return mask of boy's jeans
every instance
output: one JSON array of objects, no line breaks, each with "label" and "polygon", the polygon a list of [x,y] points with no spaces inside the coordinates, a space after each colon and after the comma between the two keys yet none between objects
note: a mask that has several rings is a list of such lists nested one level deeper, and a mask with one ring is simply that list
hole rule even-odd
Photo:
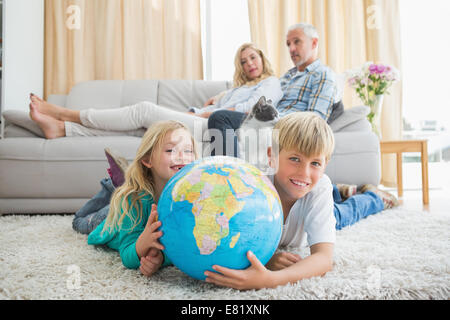
[{"label": "boy's jeans", "polygon": [[333,185],[334,213],[336,220],[336,229],[340,230],[344,227],[349,226],[368,216],[379,212],[384,209],[384,204],[381,198],[370,190],[362,194],[357,194],[350,197],[346,200],[342,201],[339,191],[336,185]]},{"label": "boy's jeans", "polygon": [[94,230],[106,217],[108,215],[110,200],[113,193],[115,189],[112,182],[110,178],[106,178],[101,180],[102,189],[80,209],[76,212],[73,221],[72,225],[74,230],[83,234],[88,234]]}]

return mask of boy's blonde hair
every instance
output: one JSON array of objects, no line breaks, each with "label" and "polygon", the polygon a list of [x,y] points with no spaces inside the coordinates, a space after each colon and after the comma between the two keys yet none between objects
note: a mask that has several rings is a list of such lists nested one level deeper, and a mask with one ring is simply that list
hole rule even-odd
[{"label": "boy's blonde hair", "polygon": [[[102,232],[120,227],[125,217],[128,216],[134,224],[132,229],[139,224],[142,218],[142,206],[141,199],[149,194],[154,198],[155,192],[155,187],[151,170],[142,164],[142,160],[149,160],[156,150],[160,149],[166,136],[175,130],[181,128],[190,133],[189,128],[182,123],[177,121],[170,120],[158,122],[148,128],[142,139],[133,162],[129,165],[125,173],[125,180],[123,184],[115,190],[111,199],[109,212]],[[195,158],[198,158],[195,141],[191,133],[191,138],[194,149]],[[137,217],[133,217],[130,213],[134,207],[137,213]]]},{"label": "boy's blonde hair", "polygon": [[[261,50],[257,48],[254,44],[250,43],[245,43],[239,47],[236,53],[234,62],[235,66],[235,70],[234,74],[233,83],[234,87],[239,87],[243,85],[248,85],[250,86],[255,85],[264,79],[274,75],[273,70],[269,61]],[[262,59],[263,69],[261,76],[255,79],[250,81],[245,74],[241,61],[241,53],[248,48],[250,48],[256,51]]]},{"label": "boy's blonde hair", "polygon": [[325,156],[326,161],[329,161],[333,152],[335,143],[333,133],[330,127],[325,120],[315,113],[311,112],[294,112],[281,118],[274,127],[273,134],[273,146],[278,145],[280,151],[283,149],[290,150],[294,150],[308,157],[317,156]]}]

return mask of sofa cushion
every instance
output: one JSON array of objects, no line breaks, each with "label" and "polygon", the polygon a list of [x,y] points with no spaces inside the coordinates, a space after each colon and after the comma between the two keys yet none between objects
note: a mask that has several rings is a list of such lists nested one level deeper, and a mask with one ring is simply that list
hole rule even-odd
[{"label": "sofa cushion", "polygon": [[36,137],[36,135],[30,131],[21,127],[18,126],[11,123],[5,125],[3,133],[3,138],[9,138],[28,137]]},{"label": "sofa cushion", "polygon": [[336,103],[334,103],[332,107],[332,111],[330,116],[327,121],[328,123],[329,124],[330,124],[344,113],[344,106],[342,100],[341,100]]},{"label": "sofa cushion", "polygon": [[188,110],[189,107],[197,107],[201,106],[210,98],[223,91],[228,90],[231,86],[230,82],[222,81],[187,80],[160,80],[159,85],[157,104],[163,106],[171,108],[175,110],[184,112]]},{"label": "sofa cushion", "polygon": [[106,170],[108,166],[104,151],[105,146],[115,149],[129,161],[133,159],[141,141],[140,137],[65,137],[51,140],[40,138],[13,138],[3,139],[0,144],[0,167],[8,170],[0,170],[0,193],[2,198],[91,198],[99,189],[99,181],[103,178],[108,176]]},{"label": "sofa cushion", "polygon": [[107,109],[131,105],[141,101],[148,101],[156,103],[157,99],[158,84],[158,80],[96,80],[79,83],[73,87],[67,97],[66,102],[66,107],[76,110],[80,110],[88,108]]},{"label": "sofa cushion", "polygon": [[121,102],[120,105],[125,106],[133,105],[143,101],[148,101],[153,103],[157,103],[159,83],[159,80],[128,80],[124,82],[122,92]]},{"label": "sofa cushion", "polygon": [[346,110],[336,119],[331,123],[330,124],[331,129],[332,127],[333,132],[337,132],[342,130],[345,127],[355,122],[366,118],[370,111],[370,108],[366,106],[357,106]]},{"label": "sofa cushion", "polygon": [[29,113],[29,112],[22,110],[7,110],[2,113],[2,114],[7,123],[11,123],[17,126],[25,129],[31,132],[40,137],[44,137],[44,135],[42,131],[36,123],[30,118]]},{"label": "sofa cushion", "polygon": [[380,158],[380,146],[378,137],[371,131],[361,132],[356,133],[352,132],[342,132],[334,133],[335,139],[335,149],[329,162],[326,168],[327,175],[331,178],[333,183],[355,184],[359,185],[368,183],[378,185],[381,177]]}]

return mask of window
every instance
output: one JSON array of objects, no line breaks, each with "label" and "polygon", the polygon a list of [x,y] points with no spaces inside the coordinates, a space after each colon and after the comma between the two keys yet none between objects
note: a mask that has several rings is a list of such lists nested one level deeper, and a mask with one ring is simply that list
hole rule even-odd
[{"label": "window", "polygon": [[[402,51],[403,95],[403,138],[408,139],[428,139],[429,161],[429,178],[430,188],[450,188],[450,182],[448,178],[450,174],[450,106],[449,89],[450,57],[450,41],[448,35],[450,28],[450,0],[400,0]],[[404,188],[420,188],[422,178],[416,172],[420,172],[419,155],[411,154],[405,154],[403,159],[405,163]],[[412,174],[407,174],[410,169]]]},{"label": "window", "polygon": [[234,72],[234,57],[237,49],[245,42],[251,42],[247,0],[201,0],[202,20],[202,39],[204,74],[204,80],[223,80],[232,81]]}]

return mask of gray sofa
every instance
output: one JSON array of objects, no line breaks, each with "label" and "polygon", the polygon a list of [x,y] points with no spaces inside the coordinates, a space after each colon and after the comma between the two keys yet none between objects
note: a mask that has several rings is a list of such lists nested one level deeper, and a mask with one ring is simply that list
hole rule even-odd
[{"label": "gray sofa", "polygon": [[[28,107],[24,106],[22,110],[8,110],[3,113],[4,125],[3,135],[0,141],[0,214],[11,213],[73,213],[77,210],[100,189],[100,180],[107,176],[107,163],[104,153],[104,148],[109,147],[118,151],[128,160],[132,160],[140,142],[140,136],[88,137],[67,137],[50,140],[45,139],[40,129],[28,116]],[[223,81],[179,80],[98,80],[79,83],[73,87],[68,95],[52,95],[47,99],[53,103],[75,109],[92,108],[116,108],[137,103],[141,101],[148,101],[180,111],[186,111],[189,106],[200,106],[210,97],[230,87],[230,83]],[[367,183],[378,184],[380,180],[380,154],[378,137],[370,131],[370,125],[364,116],[368,113],[368,107],[355,107],[347,110],[330,124],[335,134],[336,147],[326,172],[334,183],[362,184]]]}]

